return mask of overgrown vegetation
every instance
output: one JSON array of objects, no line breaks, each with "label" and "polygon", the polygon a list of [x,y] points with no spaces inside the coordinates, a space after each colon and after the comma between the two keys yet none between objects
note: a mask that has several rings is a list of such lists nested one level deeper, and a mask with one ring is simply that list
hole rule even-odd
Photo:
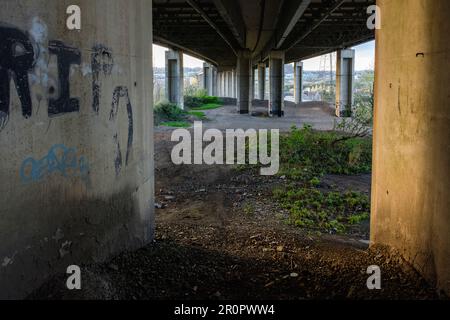
[{"label": "overgrown vegetation", "polygon": [[159,125],[173,127],[190,127],[193,120],[205,120],[207,119],[204,113],[200,111],[190,111],[188,112],[180,108],[175,104],[165,101],[157,104],[154,109],[154,119],[155,125]]},{"label": "overgrown vegetation", "polygon": [[273,192],[274,198],[279,201],[282,207],[290,211],[290,215],[288,219],[288,223],[301,227],[331,233],[344,233],[349,226],[358,224],[365,220],[369,219],[370,203],[367,195],[357,192],[348,192],[344,193],[336,192],[324,192],[311,185],[311,186],[298,188],[293,186],[284,188],[276,189]]},{"label": "overgrown vegetation", "polygon": [[349,227],[369,219],[370,198],[362,193],[349,191],[344,193],[334,190],[324,190],[320,188],[322,177],[327,174],[343,174],[348,175],[353,174],[370,173],[372,148],[371,139],[367,137],[359,137],[350,136],[343,132],[318,132],[313,130],[311,126],[307,125],[300,129],[293,127],[289,134],[280,137],[280,174],[290,181],[283,188],[275,189],[272,194],[282,207],[289,211],[288,223],[301,227],[332,233],[344,233]]},{"label": "overgrown vegetation", "polygon": [[301,129],[293,127],[289,134],[280,137],[280,150],[281,174],[286,175],[292,179],[297,180],[306,180],[308,181],[316,176],[321,176],[324,174],[350,174],[369,173],[371,170],[371,164],[372,146],[371,139],[364,137],[354,137],[343,140],[344,134],[333,132],[318,132],[313,130],[311,126],[306,125]]},{"label": "overgrown vegetation", "polygon": [[181,109],[175,104],[165,101],[164,101],[157,104],[154,109],[154,113],[155,123],[158,124],[165,122],[174,121],[182,121],[186,119],[186,112]]},{"label": "overgrown vegetation", "polygon": [[218,97],[212,96],[207,96],[207,90],[189,87],[185,90],[184,103],[185,107],[194,110],[208,110],[218,108],[222,105],[222,101]]}]

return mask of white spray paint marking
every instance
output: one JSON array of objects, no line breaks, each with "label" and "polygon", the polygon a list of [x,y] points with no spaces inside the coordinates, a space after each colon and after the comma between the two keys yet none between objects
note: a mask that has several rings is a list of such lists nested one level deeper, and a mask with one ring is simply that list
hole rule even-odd
[{"label": "white spray paint marking", "polygon": [[36,62],[33,74],[30,74],[30,79],[33,84],[41,84],[45,88],[47,88],[49,79],[48,74],[48,51],[47,47],[48,39],[48,28],[44,21],[38,17],[33,17],[31,25],[29,32],[33,40],[33,44],[35,52],[35,58]]}]

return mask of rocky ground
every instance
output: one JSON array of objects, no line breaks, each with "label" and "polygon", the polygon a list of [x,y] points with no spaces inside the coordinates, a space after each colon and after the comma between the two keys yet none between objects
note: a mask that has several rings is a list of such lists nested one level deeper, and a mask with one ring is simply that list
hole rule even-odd
[{"label": "rocky ground", "polygon": [[[262,177],[248,170],[242,171],[230,166],[174,166],[170,160],[170,130],[156,130],[155,137],[156,173],[156,237],[153,243],[135,252],[124,253],[101,265],[86,266],[84,278],[85,287],[79,292],[71,293],[63,288],[61,279],[55,278],[33,294],[29,298],[68,299],[89,298],[112,299],[285,299],[437,299],[435,291],[416,272],[400,259],[381,248],[368,249],[368,226],[363,226],[347,235],[320,234],[285,224],[286,213],[271,199],[271,190],[287,182],[279,177]],[[323,188],[328,184],[337,184],[344,189],[348,186],[363,192],[369,192],[370,176],[345,177],[341,176],[327,176],[323,181]],[[382,273],[382,290],[368,290],[366,284],[367,278],[366,269],[372,265],[379,265]]]}]

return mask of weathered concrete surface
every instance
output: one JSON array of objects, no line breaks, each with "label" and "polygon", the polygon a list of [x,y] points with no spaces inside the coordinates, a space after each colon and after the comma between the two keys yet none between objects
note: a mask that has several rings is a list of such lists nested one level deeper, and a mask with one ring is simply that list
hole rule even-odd
[{"label": "weathered concrete surface", "polygon": [[354,89],[355,65],[355,50],[348,49],[350,50],[337,50],[336,75],[336,116],[340,117],[345,116],[350,116],[353,105],[354,99],[353,93]]},{"label": "weathered concrete surface", "polygon": [[177,104],[181,109],[184,109],[184,72],[183,55],[182,51],[169,50],[165,52],[166,65],[165,72],[166,80],[165,78],[166,86],[166,96],[170,102]]},{"label": "weathered concrete surface", "polygon": [[152,2],[145,0],[78,0],[74,2],[81,7],[82,31],[69,31],[66,27],[66,8],[75,1],[63,0],[2,0],[0,14],[0,222],[0,298],[21,298],[42,283],[46,277],[56,272],[65,272],[68,265],[101,260],[118,251],[135,248],[150,241],[153,234],[153,199],[152,84]]},{"label": "weathered concrete surface", "polygon": [[401,0],[397,1],[379,0],[378,4],[382,12],[381,30],[377,30],[376,57],[374,152],[374,171],[372,205],[372,241],[377,244],[386,244],[396,249],[424,275],[446,292],[450,294],[450,122],[449,113],[450,97],[449,93],[450,73],[450,43],[447,38],[450,33],[450,2],[446,0]]}]

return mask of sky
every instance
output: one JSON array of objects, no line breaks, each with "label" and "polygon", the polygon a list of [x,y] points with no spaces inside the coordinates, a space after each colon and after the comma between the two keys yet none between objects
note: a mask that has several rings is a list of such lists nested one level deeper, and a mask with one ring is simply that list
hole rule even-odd
[{"label": "sky", "polygon": [[[355,67],[357,71],[365,70],[374,68],[375,41],[371,41],[364,44],[354,47],[356,51]],[[312,59],[304,60],[304,71],[317,71],[323,69],[323,65],[326,64],[327,68],[326,70],[329,70],[329,56],[325,63],[325,58],[317,57]],[[153,45],[153,59],[154,67],[158,67],[162,68],[165,67],[165,53],[168,49],[157,45]],[[184,55],[184,63],[185,67],[195,68],[195,67],[203,67],[203,61],[195,58],[188,55]],[[335,54],[333,57],[333,69],[335,69]]]}]

